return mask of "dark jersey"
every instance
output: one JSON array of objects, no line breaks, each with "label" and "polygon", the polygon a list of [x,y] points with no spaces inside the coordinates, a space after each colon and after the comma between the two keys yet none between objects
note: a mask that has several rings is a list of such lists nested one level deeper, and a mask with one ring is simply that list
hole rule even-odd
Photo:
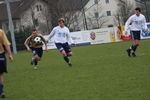
[{"label": "dark jersey", "polygon": [[[42,35],[40,34],[35,34],[30,36],[26,39],[25,44],[27,44],[31,47],[36,48],[41,48],[43,46],[43,42],[46,43],[46,41]],[[36,38],[38,37],[41,38],[41,42],[36,42],[35,39]]]}]

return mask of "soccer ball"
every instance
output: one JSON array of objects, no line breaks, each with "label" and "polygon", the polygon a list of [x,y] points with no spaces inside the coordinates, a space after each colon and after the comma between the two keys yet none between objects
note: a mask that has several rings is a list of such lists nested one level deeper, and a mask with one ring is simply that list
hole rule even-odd
[{"label": "soccer ball", "polygon": [[34,40],[34,42],[39,44],[40,43],[42,42],[40,37],[36,37]]}]

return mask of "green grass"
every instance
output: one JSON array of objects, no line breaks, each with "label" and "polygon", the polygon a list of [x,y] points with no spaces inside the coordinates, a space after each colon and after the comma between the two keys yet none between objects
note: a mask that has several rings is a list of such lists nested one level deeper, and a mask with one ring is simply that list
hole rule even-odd
[{"label": "green grass", "polygon": [[70,68],[68,67],[57,50],[51,50],[47,53],[44,53],[43,59],[40,63],[39,70],[34,70],[33,67],[29,63],[32,55],[28,52],[21,52],[14,56],[15,60],[13,64],[9,64],[9,73],[5,75],[5,90],[7,97],[5,100],[150,100],[150,67],[150,40],[143,40],[141,45],[138,49],[136,58],[131,58],[127,57],[125,50],[127,49],[132,42],[127,42],[107,44],[95,45],[90,46],[78,47],[73,48],[74,55],[71,59],[74,67]]}]

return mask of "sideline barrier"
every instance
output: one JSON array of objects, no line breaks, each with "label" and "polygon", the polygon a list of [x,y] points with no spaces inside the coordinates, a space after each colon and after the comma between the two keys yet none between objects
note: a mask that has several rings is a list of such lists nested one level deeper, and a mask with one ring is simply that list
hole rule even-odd
[{"label": "sideline barrier", "polygon": [[[90,45],[97,44],[108,43],[117,42],[131,40],[131,35],[129,34],[125,34],[124,27],[125,26],[121,26],[119,27],[105,28],[101,29],[89,30],[85,31],[73,32],[70,33],[73,40],[77,45],[78,46]],[[148,25],[148,32],[142,32],[141,37],[143,39],[149,39],[150,37],[150,23],[146,24]],[[55,46],[53,38],[48,42],[48,49],[56,49],[56,46]],[[45,35],[44,38],[47,39],[48,37],[48,35]],[[131,31],[127,32],[130,33],[130,32]],[[43,48],[44,50],[44,47]]]},{"label": "sideline barrier", "polygon": [[150,23],[147,24],[148,28],[148,32],[142,32],[141,37],[143,39],[149,39],[150,37]]}]

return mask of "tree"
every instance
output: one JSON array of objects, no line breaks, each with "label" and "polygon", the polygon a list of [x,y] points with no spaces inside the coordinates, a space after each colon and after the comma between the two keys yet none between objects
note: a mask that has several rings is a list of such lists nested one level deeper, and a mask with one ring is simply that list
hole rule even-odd
[{"label": "tree", "polygon": [[77,16],[80,14],[81,6],[80,7],[80,2],[77,1],[79,0],[75,1],[77,0],[58,0],[57,3],[57,4],[52,5],[50,4],[53,9],[49,9],[52,15],[53,16],[51,16],[53,20],[52,19],[52,23],[53,27],[57,25],[57,23],[58,25],[57,20],[62,17],[65,19],[66,26],[70,28],[71,24],[72,24],[76,21],[75,18]]},{"label": "tree", "polygon": [[142,8],[142,12],[146,17],[148,22],[149,20],[150,22],[150,1],[148,0],[135,0],[137,4],[137,6],[141,7]]},{"label": "tree", "polygon": [[128,0],[117,0],[118,2],[118,11],[116,12],[118,12],[115,17],[117,21],[118,25],[124,25],[127,20],[129,17],[129,15],[130,17],[132,13],[133,14],[134,7],[133,9],[134,6],[132,2]]},{"label": "tree", "polygon": [[[91,5],[93,6],[93,11],[95,11],[95,13],[91,12],[89,12],[90,18],[88,16],[88,22],[89,22],[88,26],[92,26],[92,28],[96,28],[97,29],[102,28],[102,27],[106,22],[107,24],[107,22],[109,19],[103,16],[106,16],[102,13],[103,9],[101,5],[102,4],[96,3],[98,4]],[[91,7],[91,8],[92,8],[92,7]]]}]

